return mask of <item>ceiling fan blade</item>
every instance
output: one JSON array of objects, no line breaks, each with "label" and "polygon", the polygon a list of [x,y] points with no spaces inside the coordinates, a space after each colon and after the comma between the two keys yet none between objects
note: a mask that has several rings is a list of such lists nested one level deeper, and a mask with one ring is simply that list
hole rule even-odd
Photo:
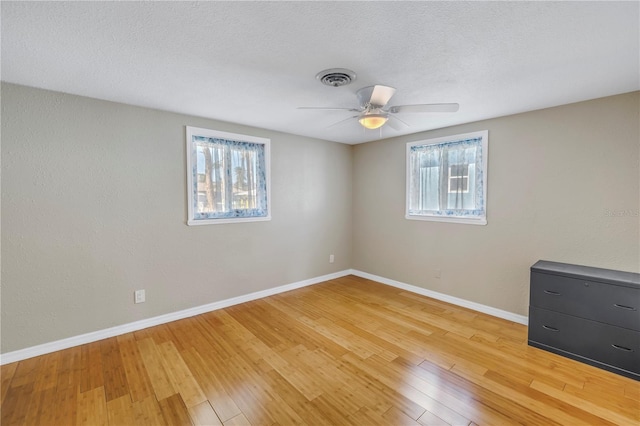
[{"label": "ceiling fan blade", "polygon": [[394,106],[389,109],[389,112],[394,113],[421,113],[444,112],[457,112],[459,109],[459,104],[455,103],[441,103],[439,104],[426,104],[406,105]]},{"label": "ceiling fan blade", "polygon": [[360,112],[360,110],[359,109],[351,108],[331,107],[297,107],[297,109],[317,110],[343,110],[347,111]]},{"label": "ceiling fan blade", "polygon": [[396,89],[392,87],[380,85],[375,85],[372,93],[370,99],[370,104],[375,105],[382,107],[386,105],[394,94]]},{"label": "ceiling fan blade", "polygon": [[352,119],[357,118],[360,116],[356,115],[337,122],[326,127],[329,128],[336,126]]},{"label": "ceiling fan blade", "polygon": [[409,125],[405,122],[394,116],[389,116],[389,118],[386,124],[387,124],[392,128],[396,130],[403,130],[409,127]]}]

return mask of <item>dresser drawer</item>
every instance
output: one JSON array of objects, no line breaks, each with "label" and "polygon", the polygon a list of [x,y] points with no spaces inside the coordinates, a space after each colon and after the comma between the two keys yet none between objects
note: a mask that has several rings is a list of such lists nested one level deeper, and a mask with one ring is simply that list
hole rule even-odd
[{"label": "dresser drawer", "polygon": [[570,355],[574,355],[579,359],[592,364],[615,371],[637,379],[640,378],[640,332],[571,316],[552,311],[531,306],[529,314],[529,344],[551,350],[557,349]]},{"label": "dresser drawer", "polygon": [[531,271],[530,305],[536,307],[584,318],[634,330],[640,331],[640,289],[637,288],[598,282],[587,279],[581,279]]}]

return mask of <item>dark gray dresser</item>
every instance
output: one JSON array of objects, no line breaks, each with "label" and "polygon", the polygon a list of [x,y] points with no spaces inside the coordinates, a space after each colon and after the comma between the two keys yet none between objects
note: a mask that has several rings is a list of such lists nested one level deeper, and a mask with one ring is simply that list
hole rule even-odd
[{"label": "dark gray dresser", "polygon": [[640,381],[640,274],[552,262],[540,260],[531,267],[528,341],[529,345],[561,355],[635,379]]}]

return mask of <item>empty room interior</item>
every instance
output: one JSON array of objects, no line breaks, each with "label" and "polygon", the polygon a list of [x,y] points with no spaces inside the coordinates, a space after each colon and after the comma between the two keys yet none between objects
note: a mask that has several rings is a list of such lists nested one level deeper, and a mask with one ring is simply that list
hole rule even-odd
[{"label": "empty room interior", "polygon": [[628,425],[640,423],[640,2],[626,2],[284,2],[1,2],[1,317],[1,425],[511,425]]}]

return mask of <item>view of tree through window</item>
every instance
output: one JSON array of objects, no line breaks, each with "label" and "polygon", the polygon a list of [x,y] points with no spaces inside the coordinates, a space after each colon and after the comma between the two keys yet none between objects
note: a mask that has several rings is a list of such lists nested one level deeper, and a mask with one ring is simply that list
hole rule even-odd
[{"label": "view of tree through window", "polygon": [[[258,203],[257,194],[258,190],[256,181],[258,156],[254,149],[246,148],[233,148],[226,144],[205,142],[196,144],[198,159],[198,212],[222,212],[234,209],[251,209],[256,208]],[[226,173],[231,170],[231,177]]]},{"label": "view of tree through window", "polygon": [[229,135],[218,132],[195,129],[201,132],[189,134],[192,181],[193,198],[191,202],[193,220],[244,218],[268,218],[267,187],[267,172],[268,140],[255,142],[229,139]]}]

